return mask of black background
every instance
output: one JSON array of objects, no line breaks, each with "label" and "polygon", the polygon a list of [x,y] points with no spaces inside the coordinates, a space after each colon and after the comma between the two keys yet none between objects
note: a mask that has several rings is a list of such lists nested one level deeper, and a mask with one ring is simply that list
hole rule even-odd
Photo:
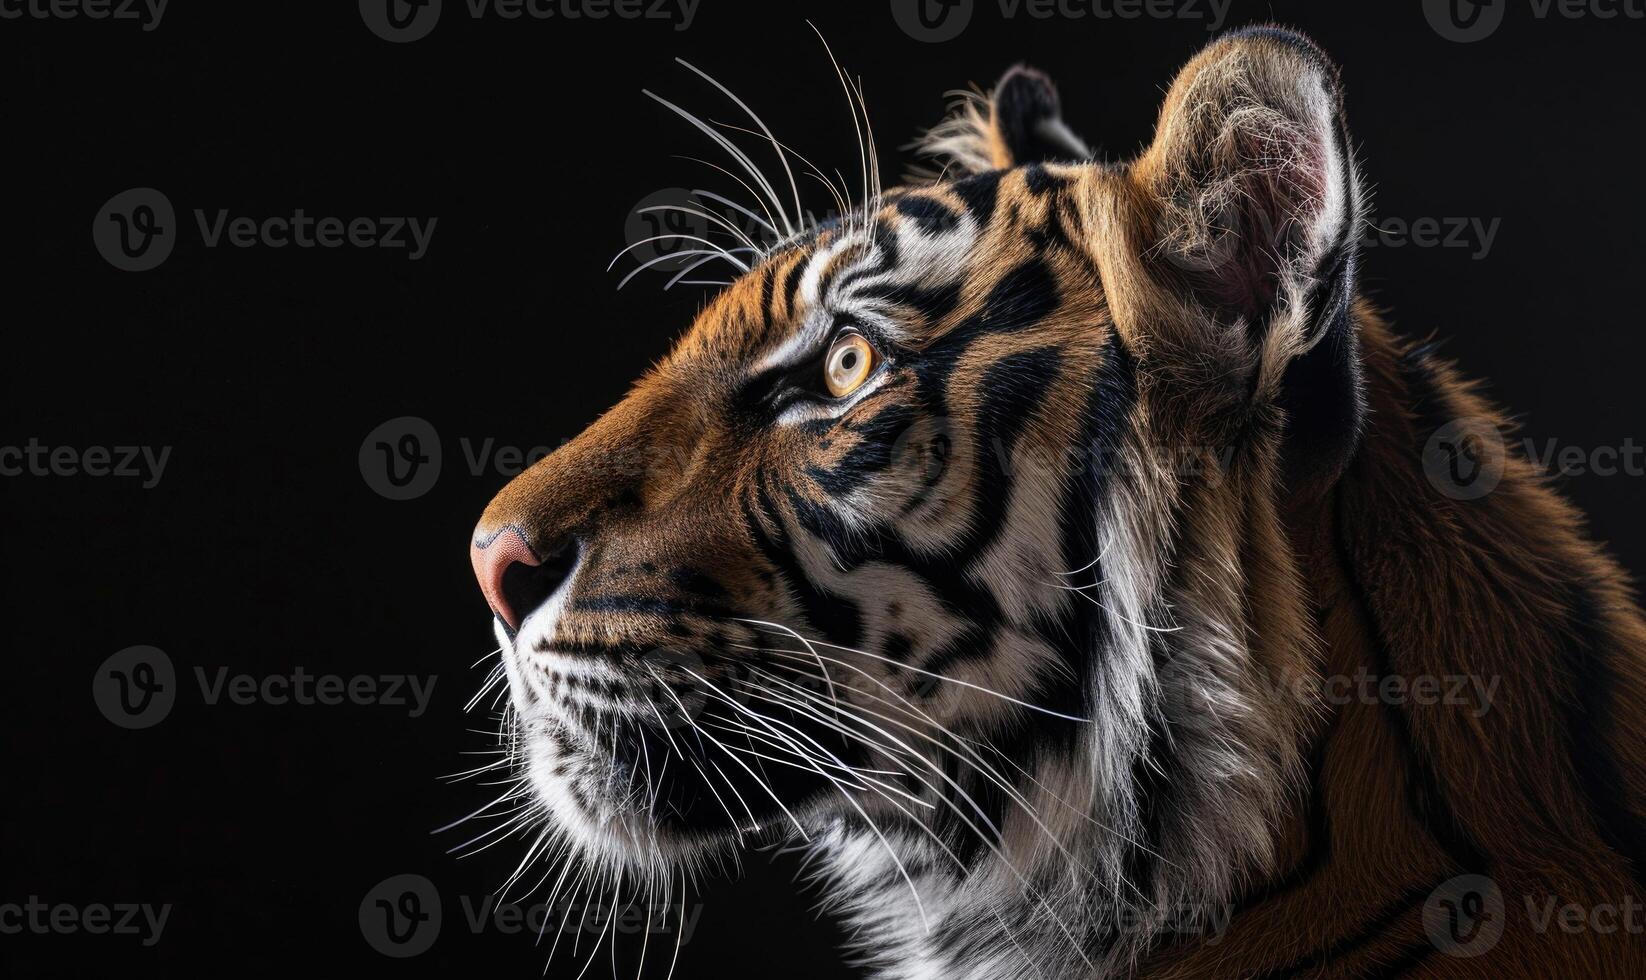
[{"label": "black background", "polygon": [[[471,471],[464,446],[550,447],[578,433],[685,329],[705,292],[644,274],[617,293],[626,218],[640,198],[669,187],[736,188],[678,154],[726,159],[640,91],[649,88],[710,118],[739,121],[722,96],[671,59],[680,55],[722,79],[799,151],[856,179],[856,145],[845,103],[810,18],[862,82],[889,182],[909,160],[897,147],[940,118],[946,92],[1028,59],[1060,80],[1068,121],[1111,158],[1141,148],[1172,72],[1210,37],[1205,19],[1002,18],[996,0],[982,0],[960,38],[925,44],[900,31],[887,4],[702,1],[688,30],[651,20],[472,20],[455,0],[427,39],[391,45],[366,30],[354,4],[173,3],[152,33],[126,21],[0,20],[8,206],[4,209],[6,445],[173,447],[162,481],[33,475],[0,478],[5,528],[6,754],[0,901],[175,903],[161,942],[147,949],[128,936],[0,935],[0,971],[15,975],[271,973],[307,968],[386,975],[539,976],[547,952],[527,935],[468,929],[459,900],[480,900],[514,868],[524,842],[510,841],[462,861],[444,853],[469,835],[430,832],[485,802],[485,787],[440,781],[489,746],[484,713],[462,713],[494,644],[466,556],[466,535],[505,475]],[[1366,252],[1364,287],[1407,333],[1448,337],[1447,351],[1517,413],[1536,446],[1617,447],[1642,442],[1638,286],[1645,259],[1637,148],[1646,20],[1538,18],[1530,0],[1509,0],[1502,28],[1477,44],[1453,43],[1432,30],[1418,2],[1236,3],[1227,26],[1272,19],[1310,31],[1344,65],[1350,117],[1380,220],[1502,219],[1490,250],[1379,243]],[[750,855],[741,881],[709,881],[677,977],[841,976],[840,933],[791,882],[793,860]],[[428,255],[410,262],[404,250],[203,247],[193,209],[265,218],[303,208],[309,215],[438,217]],[[433,701],[421,718],[389,705],[206,705],[192,671],[288,675],[298,664],[310,673],[436,675]],[[153,272],[118,272],[93,249],[91,222],[112,194],[143,185],[163,190],[180,215],[176,252]],[[89,693],[99,663],[136,643],[163,648],[179,670],[179,702],[159,726],[126,732],[103,718]],[[446,902],[440,939],[421,957],[391,961],[363,941],[357,908],[375,883],[402,872],[429,876]],[[445,461],[437,484],[415,500],[389,501],[368,486],[357,457],[368,431],[399,415],[423,418],[438,432]],[[1629,568],[1646,568],[1638,474],[1560,478]],[[562,955],[548,975],[574,978],[582,962]],[[619,975],[632,975],[634,941],[624,940]]]}]

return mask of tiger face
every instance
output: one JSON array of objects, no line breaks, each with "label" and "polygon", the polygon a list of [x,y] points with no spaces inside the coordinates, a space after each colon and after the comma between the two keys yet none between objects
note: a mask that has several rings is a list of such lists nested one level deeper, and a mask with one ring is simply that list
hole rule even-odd
[{"label": "tiger face", "polygon": [[[1191,581],[1178,571],[1194,529],[1238,525],[1282,476],[1301,494],[1339,467],[1355,430],[1353,380],[1337,377],[1351,279],[1356,183],[1341,126],[1335,74],[1310,41],[1257,30],[1219,40],[1184,70],[1163,108],[1156,142],[1133,162],[1096,163],[1060,120],[1057,95],[1043,75],[1021,68],[933,133],[929,145],[948,160],[943,180],[894,190],[773,250],[711,300],[676,348],[588,430],[508,484],[480,518],[470,555],[496,621],[522,765],[544,819],[588,857],[641,873],[687,864],[760,835],[876,835],[908,878],[897,841],[921,842],[965,867],[983,854],[1013,854],[1015,870],[1073,840],[1091,838],[1095,862],[1129,867],[1203,831],[1146,794],[1154,777],[1137,763],[1167,732],[1186,757],[1166,790],[1214,811],[1228,853],[1184,873],[1233,876],[1295,759],[1284,721],[1299,711],[1250,679],[1243,636],[1168,654],[1173,634],[1203,622],[1240,622],[1250,589],[1293,587],[1284,548],[1265,538],[1217,546],[1270,560],[1254,582]],[[1273,670],[1302,655],[1301,624],[1268,623]],[[1184,704],[1172,678],[1189,671],[1206,703]]]},{"label": "tiger face", "polygon": [[[712,302],[677,349],[592,428],[510,484],[488,508],[475,537],[483,583],[506,555],[509,562],[489,585],[517,712],[530,737],[533,777],[569,828],[624,834],[625,848],[722,836],[811,808],[835,795],[834,773],[771,765],[732,749],[659,771],[686,732],[674,730],[674,716],[742,749],[745,738],[777,755],[789,739],[840,764],[864,766],[868,753],[827,717],[833,697],[923,712],[934,726],[979,733],[1013,721],[1010,701],[972,699],[958,683],[926,684],[938,674],[1026,701],[1077,709],[1079,667],[1055,639],[1078,600],[1058,577],[1092,560],[1092,490],[1065,472],[1063,453],[1100,434],[1088,421],[1123,371],[1101,289],[1069,234],[1079,174],[1073,169],[1030,167],[890,195],[880,207],[775,253]],[[771,727],[747,732],[748,710],[776,715]]]}]

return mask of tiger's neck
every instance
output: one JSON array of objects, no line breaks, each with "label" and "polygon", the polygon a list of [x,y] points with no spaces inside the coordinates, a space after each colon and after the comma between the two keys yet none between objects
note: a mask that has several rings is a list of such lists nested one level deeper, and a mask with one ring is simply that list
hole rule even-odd
[{"label": "tiger's neck", "polygon": [[1581,535],[1577,518],[1516,457],[1488,459],[1489,493],[1448,480],[1436,434],[1458,419],[1497,419],[1445,366],[1406,351],[1369,317],[1361,325],[1371,419],[1359,455],[1331,492],[1300,505],[1277,501],[1271,462],[1237,457],[1220,485],[1190,490],[1171,504],[1173,533],[1152,536],[1137,514],[1106,514],[1112,532],[1104,547],[1108,641],[1098,671],[1092,727],[1079,753],[1017,760],[1027,772],[993,847],[964,871],[921,834],[832,822],[816,841],[841,909],[884,976],[957,978],[1028,974],[1052,977],[1362,976],[1380,968],[1460,975],[1554,975],[1571,962],[1592,963],[1594,976],[1646,976],[1646,952],[1639,934],[1558,931],[1539,909],[1639,907],[1646,846],[1646,731],[1617,709],[1646,703],[1646,629],[1618,570]]},{"label": "tiger's neck", "polygon": [[1375,318],[1361,324],[1371,412],[1361,451],[1332,493],[1287,515],[1295,552],[1301,557],[1319,646],[1320,719],[1305,729],[1307,772],[1285,813],[1274,868],[1231,898],[1227,932],[1159,944],[1141,975],[1180,978],[1240,976],[1559,976],[1646,976],[1642,928],[1565,930],[1547,912],[1575,906],[1589,922],[1640,904],[1646,859],[1646,747],[1637,706],[1646,694],[1646,631],[1622,572],[1583,535],[1580,520],[1508,446],[1509,426],[1443,363],[1395,341]]}]

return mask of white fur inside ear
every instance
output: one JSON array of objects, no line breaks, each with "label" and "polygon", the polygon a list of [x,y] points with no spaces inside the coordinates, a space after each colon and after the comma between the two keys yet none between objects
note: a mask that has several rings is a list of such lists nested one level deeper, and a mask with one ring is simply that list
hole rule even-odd
[{"label": "white fur inside ear", "polygon": [[1308,260],[1311,268],[1352,229],[1347,226],[1353,219],[1351,205],[1353,176],[1352,163],[1345,158],[1336,120],[1335,102],[1319,76],[1311,73],[1300,78],[1301,96],[1310,116],[1309,138],[1320,142],[1324,169],[1322,181],[1323,196],[1307,237],[1310,246]]}]

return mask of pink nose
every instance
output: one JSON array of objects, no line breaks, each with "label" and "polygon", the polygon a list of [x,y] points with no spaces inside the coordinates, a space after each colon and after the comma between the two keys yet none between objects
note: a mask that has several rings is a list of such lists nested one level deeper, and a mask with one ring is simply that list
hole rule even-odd
[{"label": "pink nose", "polygon": [[487,603],[512,636],[517,633],[524,619],[556,592],[569,576],[576,564],[577,549],[572,542],[564,542],[550,554],[547,561],[534,550],[519,527],[511,524],[495,531],[478,528],[472,541],[470,555],[475,574]]}]

